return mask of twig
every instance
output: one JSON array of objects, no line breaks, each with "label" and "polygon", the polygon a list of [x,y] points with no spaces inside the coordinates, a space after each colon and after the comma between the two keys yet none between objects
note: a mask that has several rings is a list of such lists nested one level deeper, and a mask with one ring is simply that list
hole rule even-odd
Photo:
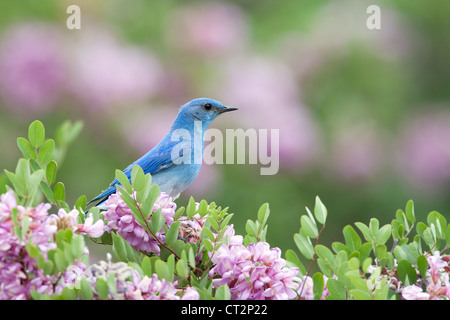
[{"label": "twig", "polygon": [[[311,263],[310,262],[309,268],[306,275],[305,275],[300,292],[298,296],[298,298],[299,300],[301,296],[306,282],[306,278],[309,277],[312,267],[315,261],[316,255],[315,249],[314,252]],[[323,225],[316,239],[316,243],[314,247],[318,245],[319,239],[321,234],[325,227],[325,225]]]}]

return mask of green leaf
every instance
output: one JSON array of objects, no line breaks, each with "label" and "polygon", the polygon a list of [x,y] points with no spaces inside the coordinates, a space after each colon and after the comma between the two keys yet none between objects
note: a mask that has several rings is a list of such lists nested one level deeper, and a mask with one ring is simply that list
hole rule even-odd
[{"label": "green leaf", "polygon": [[382,244],[386,243],[389,238],[390,238],[392,230],[391,225],[387,224],[382,227],[375,236],[375,243],[378,244]]},{"label": "green leaf", "polygon": [[165,279],[170,282],[172,282],[173,278],[173,273],[171,273],[168,266],[164,261],[160,260],[156,260],[155,263],[155,271],[158,276],[160,280]]},{"label": "green leaf", "polygon": [[225,216],[225,218],[221,221],[220,225],[220,229],[223,230],[224,230],[230,221],[233,216],[233,214],[229,214]]},{"label": "green leaf", "polygon": [[417,275],[416,271],[412,266],[410,262],[406,260],[400,260],[398,261],[397,272],[398,276],[405,286],[415,284],[417,280]]},{"label": "green leaf", "polygon": [[175,265],[175,257],[172,253],[167,259],[166,263],[168,267],[170,276],[169,281],[172,282],[174,281]]},{"label": "green leaf", "polygon": [[39,149],[37,157],[39,163],[42,164],[43,164],[50,160],[51,157],[55,147],[55,141],[52,139],[48,139],[43,143]]},{"label": "green leaf", "polygon": [[210,224],[213,229],[218,230],[219,230],[219,225],[216,219],[212,216],[207,215],[209,216],[205,217],[207,218],[207,220]]},{"label": "green leaf", "polygon": [[372,239],[372,234],[368,226],[367,226],[363,223],[359,222],[355,222],[355,224],[364,236],[365,240],[370,242],[374,239]]},{"label": "green leaf", "polygon": [[333,264],[334,262],[334,256],[330,249],[329,249],[325,246],[319,244],[315,246],[315,251],[318,257],[319,257]]},{"label": "green leaf", "polygon": [[382,244],[375,246],[375,256],[379,261],[383,259],[385,256],[387,252],[387,248],[386,245]]},{"label": "green leaf", "polygon": [[[189,246],[188,255],[188,259],[189,265],[193,268],[197,267],[196,266],[194,250],[193,250],[192,246]],[[188,243],[187,245],[189,245]]]},{"label": "green leaf", "polygon": [[143,190],[145,187],[146,183],[146,179],[144,173],[142,169],[139,165],[135,165],[132,167],[131,174],[131,180],[134,190],[139,191]]},{"label": "green leaf", "polygon": [[313,258],[314,254],[314,248],[310,240],[305,236],[298,233],[294,234],[294,242],[296,243],[297,247],[301,253],[306,258],[310,260]]},{"label": "green leaf", "polygon": [[214,247],[212,243],[211,243],[209,239],[205,238],[203,240],[203,244],[205,248],[208,252],[212,252],[214,249]]},{"label": "green leaf", "polygon": [[364,260],[363,261],[363,262],[361,267],[364,273],[367,273],[368,269],[371,265],[372,261],[372,258],[369,257]]},{"label": "green leaf", "polygon": [[148,218],[151,214],[154,208],[154,205],[156,201],[160,195],[160,189],[158,185],[154,184],[150,186],[149,192],[147,196],[142,203],[141,207],[141,211],[144,216],[144,218],[148,219]]},{"label": "green leaf", "polygon": [[402,209],[398,209],[396,212],[396,219],[403,225],[405,230],[409,229],[408,223],[408,219],[407,219],[405,214]]},{"label": "green leaf", "polygon": [[369,228],[371,232],[372,236],[374,236],[378,233],[379,227],[379,223],[378,219],[374,218],[371,218],[369,224]]},{"label": "green leaf", "polygon": [[131,184],[129,181],[128,177],[126,176],[124,172],[118,169],[116,169],[115,173],[115,177],[119,182],[120,184],[125,190],[129,194],[131,194],[133,191]]},{"label": "green leaf", "polygon": [[181,224],[181,222],[179,221],[174,221],[168,229],[168,230],[165,235],[165,243],[170,247],[172,246],[177,239],[178,237],[179,228]]},{"label": "green leaf", "polygon": [[344,227],[343,232],[346,245],[351,251],[355,251],[359,249],[361,247],[362,243],[360,238],[352,226],[348,225]]},{"label": "green leaf", "polygon": [[187,206],[186,209],[186,213],[188,218],[192,218],[192,216],[196,213],[195,206],[195,201],[193,197],[191,196]]},{"label": "green leaf", "polygon": [[289,262],[293,264],[299,268],[299,270],[302,274],[302,275],[306,274],[306,270],[304,266],[299,259],[297,255],[292,249],[288,249],[285,253],[285,259]]},{"label": "green leaf", "polygon": [[304,231],[307,236],[311,238],[317,238],[318,236],[318,229],[316,224],[314,220],[309,217],[309,216],[304,215],[302,216],[301,217],[301,227]]},{"label": "green leaf", "polygon": [[352,289],[348,292],[357,300],[372,300],[372,298],[370,294],[367,290],[357,289]]},{"label": "green leaf", "polygon": [[61,249],[57,249],[54,256],[54,262],[56,267],[59,272],[64,272],[67,268],[69,266],[69,262],[66,259],[64,253]]},{"label": "green leaf", "polygon": [[185,207],[181,207],[177,209],[175,213],[174,220],[178,220],[183,214],[185,210]]},{"label": "green leaf", "polygon": [[76,300],[78,296],[75,289],[72,288],[72,289],[68,287],[64,287],[61,294],[61,299],[66,300]]},{"label": "green leaf", "polygon": [[53,160],[47,164],[46,171],[46,179],[49,185],[53,184],[55,181],[57,169],[57,163]]},{"label": "green leaf", "polygon": [[53,203],[54,201],[53,191],[51,189],[43,180],[42,182],[41,180],[40,185],[41,190],[48,201],[49,203]]},{"label": "green leaf", "polygon": [[207,214],[208,205],[206,201],[205,200],[201,200],[198,207],[198,212],[202,218],[204,216]]},{"label": "green leaf", "polygon": [[151,278],[152,272],[153,274],[152,269],[151,259],[147,256],[146,256],[142,259],[141,268],[143,272],[145,276],[146,275]]},{"label": "green leaf", "polygon": [[330,294],[327,298],[327,299],[332,300],[346,300],[347,298],[347,294],[344,285],[339,281],[335,279],[328,279],[326,283],[327,288]]},{"label": "green leaf", "polygon": [[81,195],[76,201],[75,204],[75,208],[80,208],[82,212],[83,211],[85,210],[87,203],[87,199],[85,195]]},{"label": "green leaf", "polygon": [[216,291],[214,298],[217,300],[230,300],[231,298],[231,293],[229,287],[226,285],[224,285],[217,288]]},{"label": "green leaf", "polygon": [[65,188],[63,183],[62,182],[58,182],[54,187],[53,191],[54,199],[55,202],[61,201],[65,201]]},{"label": "green leaf", "polygon": [[164,215],[162,215],[161,210],[161,208],[160,207],[157,211],[152,214],[150,225],[150,230],[155,234],[161,230],[166,221]]},{"label": "green leaf", "polygon": [[411,224],[414,224],[416,220],[414,210],[414,204],[412,200],[409,200],[407,203],[405,210],[405,213],[406,217]]},{"label": "green leaf", "polygon": [[30,142],[24,138],[21,137],[17,139],[17,144],[23,155],[26,159],[36,159],[36,149],[32,146]]},{"label": "green leaf", "polygon": [[107,300],[109,296],[109,290],[107,282],[102,278],[98,277],[96,281],[96,288],[98,297],[103,300]]},{"label": "green leaf", "polygon": [[114,273],[110,273],[108,276],[107,281],[110,293],[114,296],[113,297],[116,295],[117,291],[117,281],[116,276]]},{"label": "green leaf", "polygon": [[436,231],[436,237],[440,239],[445,238],[445,235],[447,226],[447,222],[444,216],[440,214],[440,213],[436,211],[433,211],[429,213],[427,217],[427,221],[429,226],[432,227],[432,225],[435,225]]},{"label": "green leaf", "polygon": [[428,263],[427,259],[424,255],[420,255],[417,260],[417,266],[421,276],[422,276],[423,279],[426,279],[426,275],[428,268]]},{"label": "green leaf", "polygon": [[391,222],[392,228],[393,238],[396,239],[402,239],[404,235],[404,229],[403,225],[397,220],[395,219]]},{"label": "green leaf", "polygon": [[212,242],[216,241],[215,240],[215,236],[211,230],[207,228],[203,227],[201,233],[202,238],[206,237]]},{"label": "green leaf", "polygon": [[41,146],[45,139],[45,129],[43,123],[38,120],[36,120],[30,124],[28,131],[28,138],[30,142],[35,148],[39,148]]},{"label": "green leaf", "polygon": [[423,239],[424,237],[424,233],[425,231],[428,227],[422,222],[418,222],[416,226],[416,230],[417,234],[419,234]]},{"label": "green leaf", "polygon": [[258,231],[257,227],[254,221],[248,219],[246,225],[245,224],[245,229],[248,235],[252,236],[256,236]]},{"label": "green leaf", "polygon": [[29,256],[32,258],[37,258],[41,253],[39,249],[35,246],[28,242],[25,246]]},{"label": "green leaf", "polygon": [[93,298],[93,292],[92,288],[90,284],[86,279],[82,279],[80,282],[80,295],[83,300],[92,300]]},{"label": "green leaf", "polygon": [[177,261],[176,266],[176,271],[179,278],[185,278],[189,276],[190,270],[190,269],[186,261],[187,260],[181,259]]},{"label": "green leaf", "polygon": [[0,194],[6,193],[8,189],[7,190],[8,179],[6,175],[1,173],[0,174]]},{"label": "green leaf", "polygon": [[446,230],[445,234],[446,236],[446,242],[448,248],[450,245],[450,224],[448,224]]},{"label": "green leaf", "polygon": [[325,224],[327,216],[327,209],[318,196],[316,196],[315,203],[314,211],[314,215],[318,222],[322,224],[323,225]]},{"label": "green leaf", "polygon": [[128,261],[127,256],[127,252],[123,238],[122,238],[118,235],[115,233],[111,233],[113,242],[113,248],[112,246],[113,251],[120,260],[126,262]]},{"label": "green leaf", "polygon": [[314,300],[320,300],[321,297],[323,293],[324,287],[324,281],[323,276],[321,273],[317,272],[312,276],[313,284],[313,288]]},{"label": "green leaf", "polygon": [[264,203],[259,209],[258,211],[257,218],[260,224],[264,226],[266,223],[270,214],[269,204],[268,203]]},{"label": "green leaf", "polygon": [[21,232],[23,238],[27,233],[29,228],[29,227],[31,219],[27,216],[26,216],[22,218],[21,223]]},{"label": "green leaf", "polygon": [[43,169],[39,169],[29,176],[27,181],[28,185],[28,201],[25,203],[28,205],[32,205],[34,199],[37,195],[37,191],[40,183],[44,177],[45,173]]}]

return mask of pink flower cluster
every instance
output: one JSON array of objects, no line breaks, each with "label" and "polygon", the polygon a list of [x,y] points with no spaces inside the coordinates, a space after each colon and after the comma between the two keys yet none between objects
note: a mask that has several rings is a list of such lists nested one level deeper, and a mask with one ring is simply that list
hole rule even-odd
[{"label": "pink flower cluster", "polygon": [[[59,229],[70,229],[96,237],[103,233],[103,221],[100,220],[93,225],[93,218],[89,217],[84,224],[77,224],[76,217],[79,212],[75,210],[68,213],[61,209],[57,215],[49,214],[50,204],[43,203],[33,208],[26,208],[18,204],[14,192],[10,191],[0,196],[0,300],[19,299],[29,299],[31,290],[35,290],[42,294],[52,294],[62,289],[63,284],[58,282],[60,275],[46,275],[43,270],[39,269],[35,258],[29,257],[25,244],[29,243],[37,247],[46,259],[48,251],[57,247],[53,237]],[[15,219],[17,225],[21,226],[20,233],[15,230]],[[13,219],[13,214],[17,213],[17,217]]]},{"label": "pink flower cluster", "polygon": [[[132,246],[137,250],[159,254],[160,250],[159,243],[164,243],[165,239],[164,230],[162,227],[155,235],[157,239],[156,239],[143,228],[132,215],[132,211],[121,198],[120,194],[120,190],[115,194],[111,195],[105,203],[108,208],[107,211],[102,212],[108,222],[106,228],[107,232],[116,231]],[[174,220],[173,218],[175,214],[176,206],[171,197],[165,193],[161,193],[155,203],[152,211],[153,213],[161,208],[161,212],[166,220],[166,226],[170,227]]]},{"label": "pink flower cluster", "polygon": [[169,282],[164,279],[160,280],[156,274],[154,274],[150,277],[146,276],[141,277],[135,270],[132,276],[132,281],[126,282],[127,288],[125,293],[125,297],[132,300],[199,300],[199,295],[195,288],[189,286],[181,296],[176,294],[180,292],[176,287],[176,283]]},{"label": "pink flower cluster", "polygon": [[297,296],[296,290],[298,287],[300,279],[297,277],[298,269],[294,267],[289,268],[285,267],[286,261],[281,258],[281,250],[278,248],[270,248],[269,244],[265,242],[252,243],[246,247],[243,245],[242,236],[234,236],[234,230],[231,225],[227,231],[230,240],[229,245],[222,245],[216,252],[212,253],[211,260],[215,265],[210,271],[210,277],[219,276],[213,280],[214,286],[228,285],[231,293],[231,299],[240,300],[281,300],[292,299]]},{"label": "pink flower cluster", "polygon": [[428,263],[428,267],[427,276],[424,282],[426,285],[426,292],[423,291],[421,287],[415,284],[404,288],[401,293],[404,300],[435,300],[450,299],[450,284],[449,277],[450,265],[449,267],[450,256],[445,256],[441,257],[441,253],[435,250],[434,254],[427,257]]}]

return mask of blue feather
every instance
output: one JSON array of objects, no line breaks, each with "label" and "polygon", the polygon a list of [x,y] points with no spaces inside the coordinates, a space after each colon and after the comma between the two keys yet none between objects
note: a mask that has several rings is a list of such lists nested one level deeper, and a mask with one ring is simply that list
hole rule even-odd
[{"label": "blue feather", "polygon": [[[237,108],[227,107],[215,100],[206,98],[201,98],[190,101],[181,107],[178,114],[167,135],[152,149],[122,171],[130,180],[131,170],[134,165],[139,165],[143,170],[145,174],[150,173],[152,176],[152,183],[159,184],[161,192],[164,192],[175,198],[191,184],[198,175],[201,165],[194,162],[194,148],[201,148],[202,158],[203,158],[204,135],[206,130],[213,120],[219,115],[225,112],[236,110]],[[196,128],[194,124],[197,120],[201,122],[201,145],[192,144],[193,138],[189,141],[189,145],[191,153],[191,163],[185,163],[177,164],[176,158],[184,156],[182,152],[173,158],[172,151],[176,148],[179,150],[184,150],[180,144],[186,144],[186,141],[173,141],[173,134],[175,130],[182,129],[186,130],[194,138]],[[93,203],[98,206],[105,202],[109,196],[116,192],[116,185],[120,185],[116,178],[108,188],[90,201],[89,200],[88,206]]]}]

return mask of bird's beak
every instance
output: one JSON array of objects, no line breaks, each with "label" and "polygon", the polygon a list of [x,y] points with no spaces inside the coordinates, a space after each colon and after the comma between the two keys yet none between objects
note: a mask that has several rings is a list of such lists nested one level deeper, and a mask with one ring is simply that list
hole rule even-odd
[{"label": "bird's beak", "polygon": [[227,112],[238,110],[238,108],[227,106],[225,106],[225,107],[218,110],[220,114]]}]

